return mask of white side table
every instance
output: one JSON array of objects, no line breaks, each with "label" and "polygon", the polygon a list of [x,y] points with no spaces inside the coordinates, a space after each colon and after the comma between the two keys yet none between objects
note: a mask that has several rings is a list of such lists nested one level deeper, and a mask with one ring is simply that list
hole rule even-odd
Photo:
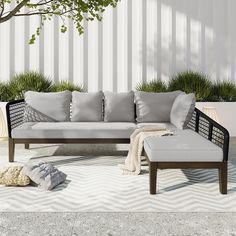
[{"label": "white side table", "polygon": [[205,106],[202,108],[202,112],[204,113],[214,120],[218,123],[220,123],[220,120],[215,107]]}]

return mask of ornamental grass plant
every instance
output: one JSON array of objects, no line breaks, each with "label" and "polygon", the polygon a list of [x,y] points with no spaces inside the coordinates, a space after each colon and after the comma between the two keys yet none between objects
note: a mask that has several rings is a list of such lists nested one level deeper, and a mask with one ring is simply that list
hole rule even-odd
[{"label": "ornamental grass plant", "polygon": [[168,84],[165,83],[159,79],[157,80],[153,80],[149,82],[139,83],[136,87],[136,91],[155,92],[163,92],[180,90],[189,93],[195,93],[197,103],[198,102],[236,102],[236,84],[230,81],[225,80],[223,81],[212,82],[209,76],[205,75],[206,74],[190,71],[184,71],[173,76],[170,80]]},{"label": "ornamental grass plant", "polygon": [[190,71],[187,71],[179,73],[172,78],[171,79],[168,85],[168,90],[171,91],[179,90],[183,91],[187,93],[195,93],[196,101],[202,101],[200,102],[212,100],[211,99],[213,84],[207,76],[202,73],[194,72]]},{"label": "ornamental grass plant", "polygon": [[136,90],[140,91],[153,92],[166,92],[168,90],[167,86],[163,81],[159,80],[153,80],[149,82],[147,82],[139,83],[136,88]]},{"label": "ornamental grass plant", "polygon": [[59,82],[54,84],[51,89],[52,92],[59,92],[63,91],[68,90],[72,92],[73,91],[84,92],[84,89],[82,85],[76,85],[68,81],[61,81]]},{"label": "ornamental grass plant", "polygon": [[52,87],[52,82],[49,78],[38,72],[33,71],[29,71],[24,73],[16,74],[11,80],[8,85],[11,92],[12,92],[14,99],[23,99],[24,97],[24,93],[27,91],[48,92],[50,92]]}]

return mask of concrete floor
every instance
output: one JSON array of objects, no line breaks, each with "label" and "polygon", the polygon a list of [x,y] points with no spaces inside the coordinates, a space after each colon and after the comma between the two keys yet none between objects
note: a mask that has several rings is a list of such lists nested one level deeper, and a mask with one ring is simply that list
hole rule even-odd
[{"label": "concrete floor", "polygon": [[[232,236],[236,235],[236,213],[0,213],[0,236],[8,235],[11,236],[23,236],[30,235],[35,236],[54,235],[58,236],[63,235],[67,236],[74,235],[82,236],[87,235],[91,236],[95,235],[104,236],[122,235],[123,236],[139,236],[153,235],[188,236],[193,235]],[[232,138],[230,146],[230,153],[229,160],[236,166],[236,138]]]},{"label": "concrete floor", "polygon": [[236,214],[230,213],[166,213],[26,213],[2,213],[0,216],[0,235],[19,236],[31,235],[36,236],[53,235],[57,236],[66,235],[81,236],[85,235],[94,236],[92,235],[107,236],[119,235],[126,236],[136,236],[156,235],[171,236],[208,235],[217,236],[236,235]]}]

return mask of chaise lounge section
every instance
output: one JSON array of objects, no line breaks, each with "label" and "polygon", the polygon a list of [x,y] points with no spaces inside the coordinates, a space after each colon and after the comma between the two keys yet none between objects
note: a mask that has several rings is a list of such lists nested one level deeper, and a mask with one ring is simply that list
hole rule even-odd
[{"label": "chaise lounge section", "polygon": [[229,138],[229,134],[227,130],[209,117],[196,108],[194,114],[188,125],[189,129],[181,130],[176,130],[173,136],[161,137],[162,138],[148,137],[144,142],[144,152],[149,164],[149,172],[150,194],[156,194],[157,169],[161,169],[214,169],[218,169],[219,175],[219,182],[220,192],[223,194],[227,194],[227,180],[228,158]]}]

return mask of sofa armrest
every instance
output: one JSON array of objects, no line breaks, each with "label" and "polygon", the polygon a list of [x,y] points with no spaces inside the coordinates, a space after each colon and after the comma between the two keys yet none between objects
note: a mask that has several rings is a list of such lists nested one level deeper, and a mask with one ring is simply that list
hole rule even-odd
[{"label": "sofa armrest", "polygon": [[213,143],[222,148],[223,152],[223,160],[226,161],[228,160],[229,142],[229,134],[228,130],[201,111],[199,109],[195,108],[192,118],[188,124],[188,127],[201,135],[209,140]]},{"label": "sofa armrest", "polygon": [[7,103],[6,108],[7,121],[8,127],[8,132],[9,138],[13,137],[11,135],[12,129],[13,129],[23,123],[24,112],[25,108],[25,101],[23,100],[15,100],[17,101],[12,101]]}]

